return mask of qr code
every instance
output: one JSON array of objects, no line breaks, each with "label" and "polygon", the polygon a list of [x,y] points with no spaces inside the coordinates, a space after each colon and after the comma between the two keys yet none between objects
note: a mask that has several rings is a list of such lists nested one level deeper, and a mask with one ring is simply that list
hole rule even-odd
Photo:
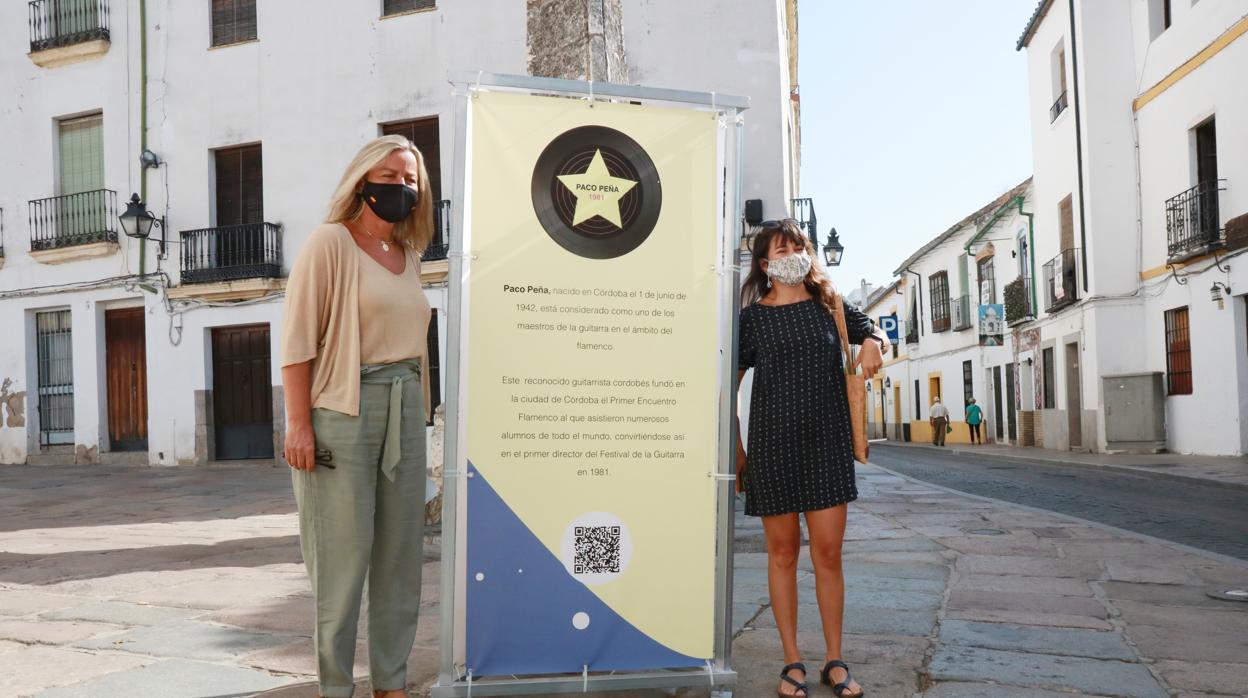
[{"label": "qr code", "polygon": [[574,562],[573,566],[575,574],[620,573],[621,531],[620,526],[576,526],[574,532]]}]

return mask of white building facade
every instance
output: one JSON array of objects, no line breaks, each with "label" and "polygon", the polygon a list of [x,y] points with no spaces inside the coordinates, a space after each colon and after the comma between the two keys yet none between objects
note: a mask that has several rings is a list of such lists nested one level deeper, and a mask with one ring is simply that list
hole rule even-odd
[{"label": "white building facade", "polygon": [[[0,252],[0,324],[8,328],[0,355],[0,463],[46,462],[188,464],[274,456],[285,437],[279,349],[284,279],[305,237],[325,216],[328,197],[347,162],[363,143],[383,133],[404,133],[425,153],[439,206],[439,235],[421,267],[437,321],[431,328],[431,372],[439,378],[447,331],[445,283],[454,132],[448,70],[527,74],[551,38],[541,33],[569,13],[581,12],[585,46],[603,38],[617,48],[609,74],[595,79],[750,96],[743,163],[743,195],[762,201],[769,215],[787,215],[798,192],[797,34],[796,1],[735,3],[731,12],[712,2],[654,4],[643,0],[487,0],[471,3],[386,0],[370,5],[144,0],[66,0],[0,6]],[[143,244],[120,233],[117,217],[134,191],[158,218],[170,243],[161,250],[159,229]],[[594,60],[573,55],[560,77],[592,77]]]},{"label": "white building facade", "polygon": [[1037,366],[1035,442],[1046,447],[1104,452],[1161,450],[1212,455],[1248,454],[1248,273],[1239,257],[1248,246],[1248,94],[1241,86],[1248,64],[1248,6],[1240,0],[1149,0],[1045,2],[1040,3],[1018,44],[1028,52],[1034,158],[1036,255],[1041,262],[1040,315],[1031,325],[1023,354]]}]

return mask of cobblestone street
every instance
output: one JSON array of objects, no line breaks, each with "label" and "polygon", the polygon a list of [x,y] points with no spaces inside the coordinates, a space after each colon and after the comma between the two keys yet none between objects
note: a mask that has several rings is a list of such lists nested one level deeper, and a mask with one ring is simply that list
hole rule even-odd
[{"label": "cobblestone street", "polygon": [[[847,580],[846,657],[871,696],[1054,696],[1069,692],[1109,696],[1238,695],[1248,691],[1248,604],[1210,599],[1205,590],[1246,585],[1245,566],[1077,520],[954,493],[871,467],[859,467],[860,500],[852,506],[845,561]],[[10,467],[0,471],[0,693],[7,696],[171,696],[312,695],[311,600],[298,552],[296,522],[287,472],[273,468],[135,469]],[[765,563],[759,521],[738,516],[734,619],[734,664],[740,673],[739,696],[772,696],[781,656],[767,600]],[[438,561],[431,548],[423,592],[425,613],[410,664],[410,684],[418,693],[433,681],[437,662]],[[817,666],[823,651],[809,560],[802,561],[799,641],[810,666]],[[357,656],[358,677],[367,681],[364,645]]]}]

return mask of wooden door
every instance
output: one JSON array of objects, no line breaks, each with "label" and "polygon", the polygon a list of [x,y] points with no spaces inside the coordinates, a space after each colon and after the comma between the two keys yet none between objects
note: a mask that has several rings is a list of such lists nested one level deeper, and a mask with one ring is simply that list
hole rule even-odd
[{"label": "wooden door", "polygon": [[105,311],[105,334],[108,425],[111,451],[145,451],[147,447],[147,420],[148,416],[146,370],[145,331],[145,308],[138,307]]},{"label": "wooden door", "polygon": [[273,431],[270,332],[268,324],[236,327],[214,328],[212,335],[213,367],[213,394],[215,453],[217,460],[273,458]]},{"label": "wooden door", "polygon": [[901,390],[899,386],[894,386],[893,391],[894,417],[895,429],[894,438],[897,440],[903,440],[901,432],[902,430],[901,397]]},{"label": "wooden door", "polygon": [[1010,441],[1017,441],[1017,413],[1015,363],[1006,364],[1005,371],[1005,393],[1007,424],[1007,436]]},{"label": "wooden door", "polygon": [[1081,399],[1080,352],[1078,343],[1071,343],[1066,345],[1066,369],[1067,405],[1069,441],[1072,449],[1081,447],[1083,442],[1082,433],[1082,408]]},{"label": "wooden door", "polygon": [[1196,128],[1197,162],[1197,173],[1198,185],[1218,181],[1218,175],[1216,133],[1216,123],[1213,118]]},{"label": "wooden door", "polygon": [[1002,391],[1003,386],[1001,366],[996,366],[991,369],[992,373],[992,384],[991,394],[993,398],[993,418],[995,433],[995,441],[1000,442],[1004,436],[1003,428],[1004,418],[1004,403]]}]

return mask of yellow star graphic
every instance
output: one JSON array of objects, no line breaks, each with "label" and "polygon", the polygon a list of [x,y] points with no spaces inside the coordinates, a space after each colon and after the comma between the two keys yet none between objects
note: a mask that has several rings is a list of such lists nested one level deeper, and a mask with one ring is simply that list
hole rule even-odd
[{"label": "yellow star graphic", "polygon": [[636,181],[611,176],[606,166],[600,150],[597,150],[585,173],[570,175],[559,175],[558,179],[577,199],[573,225],[577,225],[595,216],[600,216],[620,228],[623,228],[619,207],[619,200],[637,185]]}]

